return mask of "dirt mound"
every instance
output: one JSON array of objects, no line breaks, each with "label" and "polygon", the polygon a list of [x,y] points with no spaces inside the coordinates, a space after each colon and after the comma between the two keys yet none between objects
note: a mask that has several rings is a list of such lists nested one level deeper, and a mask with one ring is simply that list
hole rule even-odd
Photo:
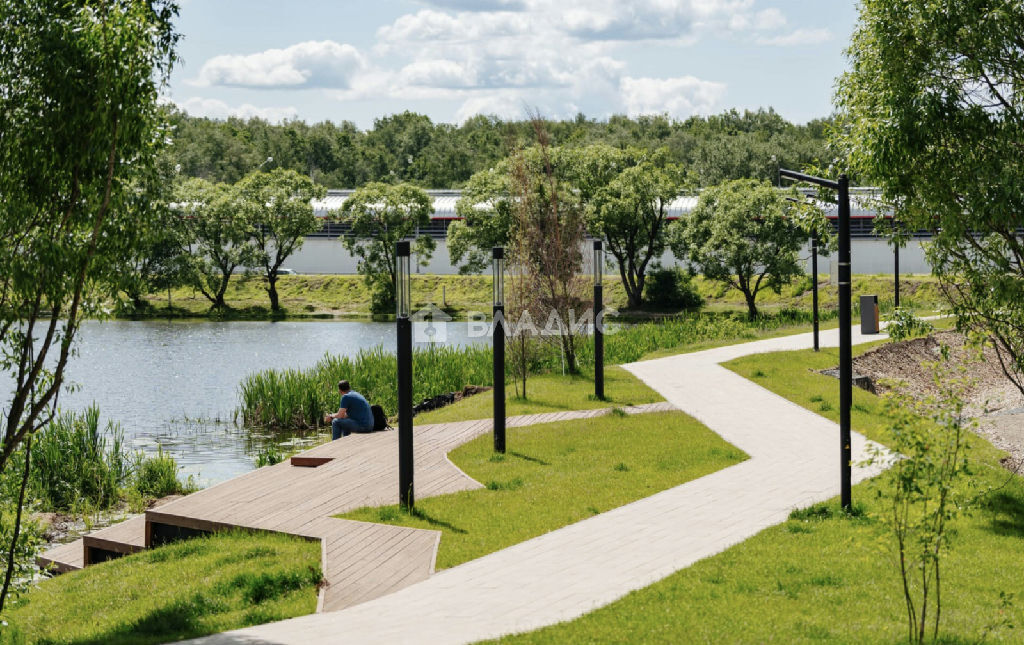
[{"label": "dirt mound", "polygon": [[896,343],[886,343],[854,359],[853,368],[855,373],[869,377],[876,391],[881,394],[895,387],[918,399],[937,392],[931,371],[925,365],[941,359],[941,346],[948,346],[952,365],[965,365],[974,384],[966,395],[967,413],[978,420],[980,433],[999,447],[1011,453],[1013,463],[1007,466],[1024,463],[1024,395],[1004,374],[994,349],[986,347],[979,358],[976,349],[966,346],[964,335],[954,332],[940,332],[930,336]]}]

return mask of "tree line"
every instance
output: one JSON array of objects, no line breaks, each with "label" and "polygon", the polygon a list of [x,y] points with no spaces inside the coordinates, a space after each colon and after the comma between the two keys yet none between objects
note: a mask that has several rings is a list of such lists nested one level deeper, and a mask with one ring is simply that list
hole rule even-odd
[{"label": "tree line", "polygon": [[[372,129],[362,130],[349,121],[309,123],[297,120],[274,124],[258,118],[217,120],[191,116],[172,108],[168,115],[172,144],[167,151],[170,165],[184,175],[221,183],[235,183],[255,169],[291,169],[312,179],[314,183],[332,188],[354,188],[370,182],[408,183],[424,188],[456,188],[464,186],[475,173],[488,169],[535,139],[530,120],[503,120],[493,116],[476,115],[460,125],[433,122],[428,116],[408,111],[375,119]],[[604,120],[589,119],[580,113],[575,119],[550,121],[545,125],[552,146],[579,147],[601,144],[616,148],[664,149],[669,160],[684,167],[693,186],[712,186],[730,179],[751,178],[776,182],[778,166],[799,168],[811,163],[829,164],[827,141],[830,119],[817,119],[805,125],[793,125],[771,109],[739,112],[733,109],[714,116],[696,116],[681,120],[662,115],[631,117],[618,115]]]}]

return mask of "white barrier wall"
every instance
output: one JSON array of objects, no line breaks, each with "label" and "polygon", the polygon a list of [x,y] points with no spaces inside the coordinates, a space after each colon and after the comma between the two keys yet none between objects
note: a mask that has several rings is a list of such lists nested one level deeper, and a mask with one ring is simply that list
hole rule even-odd
[{"label": "white barrier wall", "polygon": [[[306,238],[303,248],[288,259],[285,266],[299,273],[316,274],[353,274],[357,272],[357,261],[346,251],[338,239],[318,238]],[[883,239],[863,238],[853,238],[851,249],[853,274],[887,274],[893,271],[893,250]],[[921,241],[913,240],[900,251],[900,269],[902,274],[929,274],[931,270],[925,259]],[[437,246],[429,264],[417,272],[433,274],[453,274],[459,271],[450,265],[446,240],[437,240]],[[835,273],[832,269],[838,258],[834,255],[830,258],[823,256],[819,258],[819,274]],[[662,263],[667,266],[679,263],[669,251],[662,256]],[[802,255],[806,260],[806,270],[810,272],[810,256],[809,245],[805,245]],[[614,274],[618,271],[609,267],[608,272]]]}]

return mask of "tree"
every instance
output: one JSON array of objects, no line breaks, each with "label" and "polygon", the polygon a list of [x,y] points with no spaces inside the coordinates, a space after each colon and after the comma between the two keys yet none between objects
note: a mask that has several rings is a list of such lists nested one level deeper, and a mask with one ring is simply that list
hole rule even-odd
[{"label": "tree", "polygon": [[584,309],[589,303],[581,271],[583,264],[582,250],[585,232],[585,211],[578,193],[566,179],[572,173],[566,157],[550,147],[545,122],[535,117],[532,123],[538,145],[513,156],[510,166],[510,183],[514,223],[509,235],[514,241],[513,269],[528,278],[517,293],[526,300],[516,304],[518,309],[546,316],[543,333],[557,336],[566,371],[577,374],[579,368],[576,357],[576,338],[582,332],[579,323],[585,320]]},{"label": "tree", "polygon": [[962,329],[980,330],[993,340],[1006,374],[1024,393],[1024,238],[1020,234],[1024,222],[1024,100],[1024,10],[1020,3],[986,0],[902,1],[866,0],[861,3],[859,18],[848,53],[851,69],[839,79],[837,101],[841,117],[835,140],[854,172],[882,189],[884,198],[891,202],[902,227],[935,230],[928,257]]},{"label": "tree", "polygon": [[596,179],[605,179],[590,198],[589,209],[594,230],[605,238],[608,250],[616,260],[630,309],[643,306],[645,282],[648,266],[665,252],[667,241],[667,207],[683,188],[684,178],[681,166],[670,163],[665,149],[651,153],[638,149],[617,153],[606,146],[592,146],[585,149],[590,161],[582,165],[580,185],[584,186]]},{"label": "tree", "polygon": [[242,179],[236,187],[244,204],[255,249],[256,262],[263,268],[267,291],[272,311],[277,312],[281,310],[276,286],[279,272],[285,260],[302,246],[305,236],[319,230],[322,224],[314,215],[312,200],[323,198],[326,194],[326,187],[314,185],[312,180],[292,170],[275,169],[268,173],[254,172]]},{"label": "tree", "polygon": [[507,159],[501,161],[493,168],[475,173],[469,180],[456,204],[456,213],[464,219],[452,223],[449,227],[447,242],[451,264],[459,266],[460,273],[479,273],[489,266],[491,259],[491,249],[496,246],[509,246],[509,236],[515,220],[512,192],[510,163]]},{"label": "tree", "polygon": [[[178,10],[173,2],[158,0],[113,0],[102,3],[62,0],[5,0],[0,3],[0,187],[0,367],[10,375],[10,394],[3,410],[3,439],[0,448],[0,474],[6,470],[22,444],[29,453],[32,434],[52,419],[82,316],[97,313],[101,299],[113,296],[119,284],[117,271],[136,243],[129,196],[134,180],[152,171],[155,155],[165,136],[157,100],[173,64],[177,37],[170,22]],[[7,570],[0,596],[0,611],[9,589],[19,543],[22,495],[18,502],[14,529],[5,547]]]},{"label": "tree", "polygon": [[750,319],[757,317],[756,297],[766,287],[777,292],[795,276],[802,273],[798,253],[807,234],[798,225],[798,206],[790,202],[768,183],[751,180],[735,180],[703,191],[695,208],[673,226],[670,245],[677,258],[686,259],[701,270],[707,278],[723,282],[741,291],[745,298]]},{"label": "tree", "polygon": [[376,313],[393,312],[395,305],[395,242],[406,238],[415,237],[413,252],[420,263],[426,266],[436,245],[429,235],[419,235],[418,228],[428,226],[433,207],[431,199],[424,190],[407,184],[391,185],[375,182],[357,189],[343,204],[341,220],[349,225],[351,231],[340,239],[346,249],[359,259],[358,269],[373,294],[372,310]]},{"label": "tree", "polygon": [[213,309],[226,310],[225,294],[233,274],[239,269],[255,265],[258,259],[258,252],[250,240],[252,225],[245,206],[236,187],[225,184],[212,184],[201,179],[188,179],[179,186],[177,192],[177,207],[185,234],[183,251],[188,259],[188,273],[191,284],[210,301]]},{"label": "tree", "polygon": [[137,237],[138,243],[129,251],[120,269],[120,290],[127,299],[127,303],[121,305],[133,311],[138,311],[148,306],[144,296],[158,290],[167,289],[184,283],[187,278],[187,262],[182,253],[183,233],[178,214],[171,206],[173,195],[173,170],[169,166],[169,160],[163,153],[155,171],[151,176],[136,181],[136,188],[129,192],[127,199],[131,199],[130,210],[137,215],[127,223],[134,228],[134,232],[121,230],[120,235]]}]

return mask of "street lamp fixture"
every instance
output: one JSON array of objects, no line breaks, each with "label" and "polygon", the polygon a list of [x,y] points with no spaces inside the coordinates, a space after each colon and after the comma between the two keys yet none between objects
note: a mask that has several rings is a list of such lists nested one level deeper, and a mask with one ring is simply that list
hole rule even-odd
[{"label": "street lamp fixture", "polygon": [[399,504],[410,511],[414,506],[412,394],[412,336],[410,282],[410,244],[408,240],[403,240],[396,243],[396,255],[395,289],[396,303],[398,423],[399,455]]},{"label": "street lamp fixture", "polygon": [[604,346],[603,335],[604,317],[603,294],[603,275],[604,253],[602,240],[596,238],[593,242],[593,271],[594,293],[594,339],[595,373],[594,379],[595,385],[595,397],[599,400],[604,400]]},{"label": "street lamp fixture", "polygon": [[852,379],[851,278],[850,200],[848,175],[842,174],[834,181],[786,169],[780,169],[780,177],[814,184],[837,192],[839,231],[838,268],[840,367],[840,426],[841,506],[848,511],[852,509],[851,463],[852,459],[851,436]]},{"label": "street lamp fixture", "polygon": [[493,299],[493,316],[492,320],[493,350],[493,431],[494,452],[505,453],[506,449],[505,353],[504,288],[504,268],[505,260],[503,247],[494,247],[492,251],[493,275],[492,283]]}]

